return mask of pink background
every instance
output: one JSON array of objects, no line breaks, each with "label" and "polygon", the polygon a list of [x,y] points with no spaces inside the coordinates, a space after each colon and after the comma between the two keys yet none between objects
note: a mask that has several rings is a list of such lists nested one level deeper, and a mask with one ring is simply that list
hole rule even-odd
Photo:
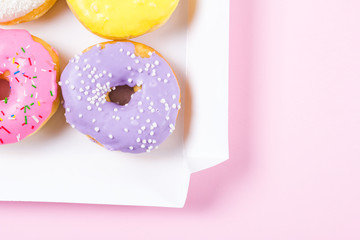
[{"label": "pink background", "polygon": [[192,176],[188,200],[184,209],[173,209],[65,204],[29,203],[0,203],[0,238],[7,239],[118,239],[122,237],[134,239],[316,239],[360,239],[360,21],[360,2],[356,0],[231,0],[230,110],[230,161]]}]

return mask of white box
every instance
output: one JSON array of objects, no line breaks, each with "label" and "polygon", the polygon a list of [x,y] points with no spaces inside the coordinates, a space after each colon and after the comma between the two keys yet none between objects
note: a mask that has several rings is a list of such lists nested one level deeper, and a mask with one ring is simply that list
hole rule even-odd
[{"label": "white box", "polygon": [[[191,173],[213,166],[228,159],[228,80],[229,30],[229,0],[220,2],[203,0],[191,1],[181,0],[178,8],[167,24],[154,32],[135,39],[156,49],[169,61],[177,75],[181,86],[183,107],[178,118],[176,131],[156,150],[150,153],[135,155],[109,151],[89,141],[86,136],[71,128],[65,123],[64,112],[62,108],[55,115],[39,132],[17,144],[0,146],[0,201],[11,201],[59,202],[174,207],[182,207],[185,202]],[[38,20],[23,24],[4,27],[25,29],[48,42],[59,52],[61,69],[65,67],[69,59],[89,46],[106,40],[94,35],[83,27],[68,8],[65,1],[58,1],[54,8]]]}]

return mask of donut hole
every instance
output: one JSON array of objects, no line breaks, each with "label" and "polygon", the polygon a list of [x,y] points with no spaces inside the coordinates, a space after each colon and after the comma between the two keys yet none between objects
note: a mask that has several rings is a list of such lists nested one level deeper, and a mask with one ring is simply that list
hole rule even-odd
[{"label": "donut hole", "polygon": [[0,100],[4,100],[10,96],[11,89],[10,87],[10,83],[8,79],[4,76],[0,75]]},{"label": "donut hole", "polygon": [[107,100],[116,104],[123,106],[129,103],[133,94],[141,89],[141,85],[140,87],[136,86],[135,87],[131,87],[127,85],[122,85],[120,86],[116,86],[115,89],[111,90],[108,94]]}]

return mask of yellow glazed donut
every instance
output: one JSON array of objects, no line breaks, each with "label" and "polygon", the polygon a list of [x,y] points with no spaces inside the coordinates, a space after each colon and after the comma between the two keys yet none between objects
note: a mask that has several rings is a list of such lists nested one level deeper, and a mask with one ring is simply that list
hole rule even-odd
[{"label": "yellow glazed donut", "polygon": [[179,0],[67,0],[68,5],[83,25],[96,34],[105,38],[117,40],[133,38],[154,30],[160,26],[168,20],[178,5]]},{"label": "yellow glazed donut", "polygon": [[0,25],[11,25],[29,21],[33,20],[38,18],[44,14],[55,4],[56,0],[0,0]]}]

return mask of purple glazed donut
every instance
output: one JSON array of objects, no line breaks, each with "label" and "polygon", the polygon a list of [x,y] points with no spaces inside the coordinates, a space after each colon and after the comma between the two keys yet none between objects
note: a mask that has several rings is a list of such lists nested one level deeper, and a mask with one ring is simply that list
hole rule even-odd
[{"label": "purple glazed donut", "polygon": [[[149,152],[157,147],[174,131],[177,117],[180,107],[180,89],[175,74],[164,58],[153,49],[143,44],[127,41],[115,41],[102,43],[85,50],[82,54],[72,59],[63,71],[59,84],[62,88],[66,120],[69,124],[101,145],[110,150],[136,153]],[[127,104],[112,101],[111,94],[121,86],[132,90]]]}]

